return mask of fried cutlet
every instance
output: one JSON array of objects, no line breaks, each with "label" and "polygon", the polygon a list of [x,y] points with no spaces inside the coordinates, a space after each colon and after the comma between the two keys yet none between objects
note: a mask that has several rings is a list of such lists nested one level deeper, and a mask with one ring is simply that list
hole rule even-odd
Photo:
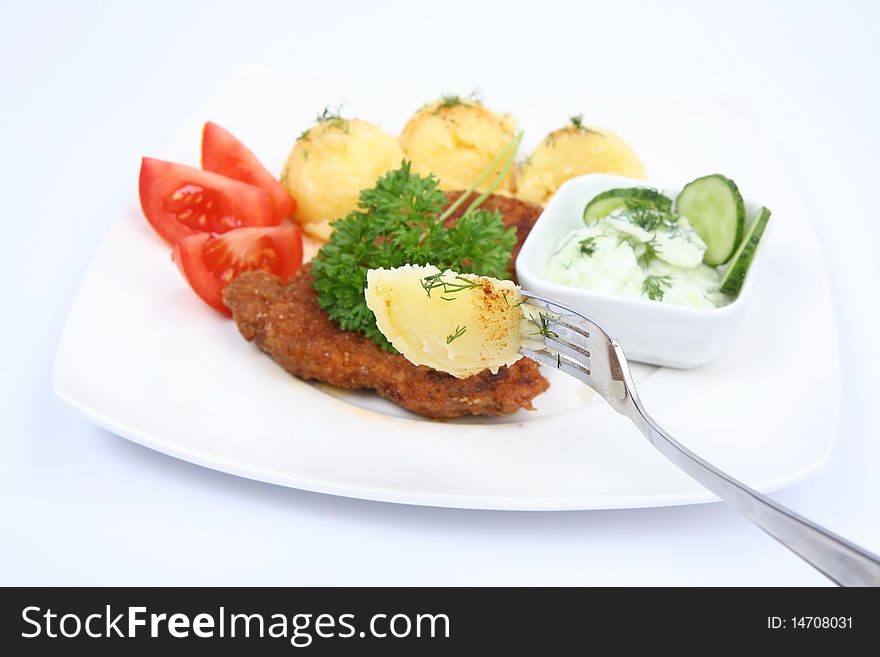
[{"label": "fried cutlet", "polygon": [[[368,389],[412,412],[432,418],[451,418],[469,415],[505,415],[514,413],[521,408],[532,409],[532,399],[550,386],[533,360],[522,359],[509,368],[503,367],[493,376],[488,370],[463,380],[424,366],[415,366],[401,355],[385,352],[372,341],[361,334],[340,329],[319,306],[307,264],[286,286],[274,275],[263,272],[243,273],[224,289],[224,298],[244,339],[252,341],[285,369],[301,379],[319,381],[350,389]],[[509,198],[491,196],[482,207],[501,212],[507,226],[516,226],[518,235],[514,258],[541,208]]]}]

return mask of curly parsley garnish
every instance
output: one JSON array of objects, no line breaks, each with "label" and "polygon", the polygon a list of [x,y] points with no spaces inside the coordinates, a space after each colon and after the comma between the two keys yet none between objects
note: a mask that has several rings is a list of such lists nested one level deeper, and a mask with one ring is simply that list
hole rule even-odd
[{"label": "curly parsley garnish", "polygon": [[375,317],[366,304],[364,293],[368,269],[395,268],[408,263],[418,265],[432,264],[443,270],[447,269],[504,279],[509,278],[508,267],[516,237],[515,228],[505,228],[499,212],[489,212],[470,206],[452,227],[444,228],[443,221],[449,212],[441,213],[446,198],[433,175],[422,177],[412,173],[410,163],[403,161],[399,169],[390,172],[378,180],[375,187],[360,192],[359,209],[332,223],[334,230],[330,240],[312,261],[312,272],[318,303],[342,329],[361,332],[387,351],[394,349],[376,326]]}]

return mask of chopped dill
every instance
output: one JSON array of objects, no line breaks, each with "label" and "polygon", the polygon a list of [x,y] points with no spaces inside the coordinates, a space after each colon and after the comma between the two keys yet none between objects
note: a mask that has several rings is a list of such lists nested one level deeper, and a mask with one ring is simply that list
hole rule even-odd
[{"label": "chopped dill", "polygon": [[438,273],[424,278],[419,282],[427,294],[428,298],[430,298],[432,290],[443,285],[441,278],[443,273],[439,272]]},{"label": "chopped dill", "polygon": [[342,105],[341,103],[334,108],[331,109],[329,105],[324,107],[324,109],[316,115],[316,123],[322,123],[337,120],[344,120],[341,115]]},{"label": "chopped dill", "polygon": [[628,244],[634,249],[642,243],[636,240],[634,236],[626,234],[619,235],[616,244],[617,248],[618,247],[624,244]]},{"label": "chopped dill", "polygon": [[656,237],[652,237],[652,239],[644,243],[644,251],[638,258],[638,263],[643,267],[647,267],[650,262],[658,257],[661,252],[661,250],[657,242]]},{"label": "chopped dill", "polygon": [[558,334],[549,328],[549,316],[540,312],[537,318],[533,317],[529,319],[539,329],[531,335],[539,335],[545,338],[557,338]]},{"label": "chopped dill", "polygon": [[446,109],[450,109],[459,105],[471,103],[481,105],[482,103],[482,96],[480,90],[475,88],[470,94],[464,97],[457,94],[443,94],[440,99],[433,113],[435,116]]},{"label": "chopped dill", "polygon": [[579,113],[579,114],[569,117],[569,127],[574,129],[576,132],[589,133],[599,136],[604,137],[606,136],[601,132],[588,127],[583,122],[583,114]]},{"label": "chopped dill", "polygon": [[[333,108],[327,106],[317,114],[315,120],[316,124],[325,125],[331,129],[338,129],[347,134],[349,130],[349,121],[345,119],[341,116],[342,103]],[[307,128],[300,133],[296,140],[297,142],[304,141],[308,142],[311,138],[311,128]],[[304,153],[304,159],[308,160],[308,155]]]},{"label": "chopped dill", "polygon": [[597,247],[595,237],[590,236],[584,239],[579,242],[579,249],[580,253],[589,257],[590,256],[594,255]]},{"label": "chopped dill", "polygon": [[341,114],[342,104],[340,104],[331,109],[330,106],[326,106],[321,112],[316,115],[316,123],[324,125],[331,129],[339,129],[346,133],[349,131],[349,123],[347,119],[343,118]]},{"label": "chopped dill", "polygon": [[458,325],[456,328],[454,333],[447,336],[446,339],[446,344],[449,344],[455,340],[461,337],[466,331],[467,327],[463,325]]},{"label": "chopped dill", "polygon": [[666,291],[671,285],[673,280],[668,276],[660,275],[652,276],[645,277],[642,286],[642,294],[655,301],[662,301]]},{"label": "chopped dill", "polygon": [[663,228],[667,233],[677,227],[678,221],[676,215],[657,209],[644,201],[637,199],[628,199],[625,205],[626,209],[625,215],[627,220],[631,223],[647,231],[653,232]]},{"label": "chopped dill", "polygon": [[[437,274],[423,278],[421,281],[421,285],[426,292],[429,299],[433,289],[442,288],[443,294],[455,294],[464,290],[473,288],[482,287],[482,283],[468,279],[458,274],[453,281],[446,281],[442,280],[442,272]],[[455,300],[455,297],[440,297],[444,300]]]}]

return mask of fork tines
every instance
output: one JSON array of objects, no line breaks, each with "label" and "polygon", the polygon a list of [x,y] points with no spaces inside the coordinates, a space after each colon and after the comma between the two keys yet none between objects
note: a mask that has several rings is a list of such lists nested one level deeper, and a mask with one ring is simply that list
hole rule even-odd
[{"label": "fork tines", "polygon": [[561,370],[583,381],[590,377],[590,322],[567,308],[551,300],[524,291],[520,293],[526,298],[529,307],[525,311],[527,316],[536,326],[535,336],[536,342],[541,341],[546,345],[542,348],[535,344],[524,346],[520,351],[526,356],[542,364]]}]

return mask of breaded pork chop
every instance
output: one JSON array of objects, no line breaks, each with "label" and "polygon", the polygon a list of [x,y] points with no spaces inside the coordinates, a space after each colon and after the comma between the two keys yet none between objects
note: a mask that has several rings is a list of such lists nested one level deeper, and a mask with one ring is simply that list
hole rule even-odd
[{"label": "breaded pork chop", "polygon": [[549,386],[533,361],[524,358],[509,368],[502,367],[494,376],[488,370],[463,380],[424,366],[415,366],[400,355],[383,351],[373,341],[358,333],[341,330],[319,306],[307,266],[285,287],[276,276],[263,272],[245,272],[225,288],[224,297],[243,336],[264,351],[289,372],[304,380],[315,380],[350,389],[370,388],[381,396],[415,413],[434,418],[450,418],[468,415],[502,415],[514,413],[521,408],[531,408],[531,400]]},{"label": "breaded pork chop", "polygon": [[[372,341],[361,334],[340,329],[319,306],[308,264],[285,286],[273,275],[263,272],[244,272],[224,289],[224,298],[244,339],[252,341],[285,369],[301,379],[319,381],[350,389],[369,389],[410,411],[432,418],[451,418],[469,415],[510,415],[521,408],[532,409],[531,400],[550,386],[534,361],[522,359],[509,368],[502,367],[494,376],[488,370],[463,380],[424,366],[415,366],[401,355],[385,352]],[[506,225],[517,227],[518,237],[515,256],[541,209],[509,198],[493,196],[482,207],[489,210],[497,209],[504,217]]]}]

